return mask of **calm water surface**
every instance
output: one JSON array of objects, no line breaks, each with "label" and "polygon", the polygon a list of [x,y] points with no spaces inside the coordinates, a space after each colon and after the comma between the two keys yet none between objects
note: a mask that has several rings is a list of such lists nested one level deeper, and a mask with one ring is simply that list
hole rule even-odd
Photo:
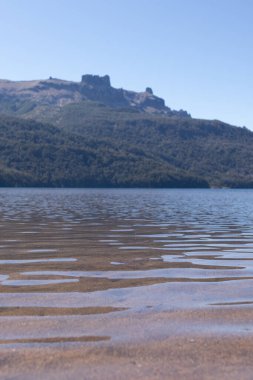
[{"label": "calm water surface", "polygon": [[[130,326],[127,332],[117,327],[117,319],[148,313],[168,311],[217,309],[227,307],[250,308],[253,301],[253,191],[249,190],[65,190],[32,189],[0,189],[0,341],[1,345],[71,344],[132,338],[131,331],[138,337],[141,333],[141,328]],[[223,327],[223,333],[248,332],[251,326],[239,325]],[[206,326],[204,322],[197,328],[219,330],[221,325]],[[157,334],[166,326],[160,325],[152,330],[152,334]]]}]

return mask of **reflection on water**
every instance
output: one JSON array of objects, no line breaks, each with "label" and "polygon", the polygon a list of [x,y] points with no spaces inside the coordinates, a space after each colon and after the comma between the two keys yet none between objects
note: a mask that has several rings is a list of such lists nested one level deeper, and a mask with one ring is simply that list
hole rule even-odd
[{"label": "reflection on water", "polygon": [[[253,302],[252,286],[253,280],[253,191],[211,190],[78,190],[0,189],[0,318],[7,318],[11,325],[11,318],[36,318],[36,327],[21,331],[0,329],[0,343],[18,343],[22,344],[59,342],[55,335],[57,329],[49,324],[47,329],[37,330],[40,318],[58,316],[62,318],[88,318],[87,314],[96,315],[97,323],[101,323],[100,314],[111,313],[114,318],[141,312],[192,308],[249,307]],[[75,335],[68,337],[61,333],[62,342],[81,342],[107,339],[108,333],[104,329],[96,339],[95,329],[84,331],[82,327],[79,332],[73,329],[68,332]],[[91,313],[86,313],[77,308],[91,308]],[[43,314],[40,308],[49,308],[53,308]],[[110,331],[111,339],[118,338]],[[52,335],[46,338],[43,334]]]},{"label": "reflection on water", "polygon": [[32,286],[47,285],[52,284],[54,285],[58,284],[69,283],[78,282],[78,280],[74,279],[64,279],[56,280],[52,279],[48,279],[46,280],[6,280],[2,281],[2,285],[7,286],[17,287],[28,286]]}]

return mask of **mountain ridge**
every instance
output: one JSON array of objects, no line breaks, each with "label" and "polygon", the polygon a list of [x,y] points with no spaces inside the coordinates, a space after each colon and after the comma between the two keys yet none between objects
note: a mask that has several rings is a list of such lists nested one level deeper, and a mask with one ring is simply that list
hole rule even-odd
[{"label": "mountain ridge", "polygon": [[[30,118],[38,118],[38,108],[45,106],[41,111],[42,112],[53,107],[62,107],[69,104],[79,103],[83,101],[95,101],[111,107],[118,108],[123,107],[151,114],[163,114],[169,116],[191,117],[188,113],[182,110],[178,111],[172,110],[165,105],[164,99],[154,95],[152,90],[149,86],[142,92],[129,91],[121,88],[117,89],[111,86],[110,78],[108,75],[102,76],[87,74],[82,75],[80,83],[50,77],[49,79],[44,80],[22,81],[18,81],[0,80],[0,112]],[[9,103],[9,110],[7,106]]]}]

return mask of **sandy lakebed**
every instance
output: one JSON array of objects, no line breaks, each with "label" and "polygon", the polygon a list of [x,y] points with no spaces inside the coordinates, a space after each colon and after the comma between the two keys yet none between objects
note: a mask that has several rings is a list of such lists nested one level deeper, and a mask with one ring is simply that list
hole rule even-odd
[{"label": "sandy lakebed", "polygon": [[1,189],[0,197],[0,379],[196,379],[252,379],[253,375],[253,219],[253,191],[227,190],[91,190]]}]

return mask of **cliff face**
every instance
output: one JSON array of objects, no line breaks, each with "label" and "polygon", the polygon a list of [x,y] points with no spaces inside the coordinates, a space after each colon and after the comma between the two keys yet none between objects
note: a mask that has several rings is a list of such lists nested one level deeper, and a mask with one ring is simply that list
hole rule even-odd
[{"label": "cliff face", "polygon": [[4,80],[0,80],[0,112],[12,115],[17,115],[25,117],[33,117],[39,119],[44,112],[56,112],[57,109],[73,103],[80,103],[84,101],[94,101],[115,108],[131,108],[138,111],[153,114],[162,114],[170,116],[191,117],[186,111],[174,111],[167,107],[164,100],[154,95],[152,89],[148,86],[144,92],[136,92],[123,89],[117,89],[111,86],[110,78],[108,75],[102,76],[85,74],[87,75],[83,75],[80,82],[75,82],[67,81],[50,77],[46,80],[23,81],[17,82]]}]

